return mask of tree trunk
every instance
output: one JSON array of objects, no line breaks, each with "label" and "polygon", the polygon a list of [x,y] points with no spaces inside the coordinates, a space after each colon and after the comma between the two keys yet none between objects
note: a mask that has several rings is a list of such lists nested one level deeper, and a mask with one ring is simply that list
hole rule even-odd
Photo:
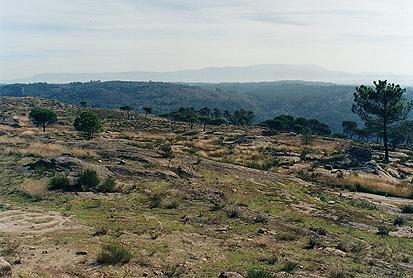
[{"label": "tree trunk", "polygon": [[43,132],[45,133],[46,129],[46,124],[44,123],[42,124],[43,128]]},{"label": "tree trunk", "polygon": [[389,162],[389,156],[388,143],[387,126],[387,122],[384,122],[383,134],[384,146],[385,152],[385,156],[384,160],[386,163]]}]

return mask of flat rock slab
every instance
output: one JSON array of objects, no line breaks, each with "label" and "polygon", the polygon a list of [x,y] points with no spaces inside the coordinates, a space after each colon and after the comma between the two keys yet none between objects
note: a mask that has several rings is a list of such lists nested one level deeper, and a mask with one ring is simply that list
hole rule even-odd
[{"label": "flat rock slab", "polygon": [[62,216],[59,212],[38,212],[19,210],[8,210],[6,211],[0,212],[0,232],[3,233],[36,234],[40,234],[52,232],[59,230],[66,230],[80,227],[75,224],[67,217]]}]

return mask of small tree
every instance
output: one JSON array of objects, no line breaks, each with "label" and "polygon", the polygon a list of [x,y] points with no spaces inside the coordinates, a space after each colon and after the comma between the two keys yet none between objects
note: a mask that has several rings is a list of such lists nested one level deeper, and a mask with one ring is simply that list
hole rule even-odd
[{"label": "small tree", "polygon": [[35,107],[30,111],[29,116],[29,117],[37,126],[41,126],[43,128],[43,132],[47,131],[46,130],[46,127],[52,124],[57,122],[57,114],[53,111],[47,108],[43,107]]},{"label": "small tree", "polygon": [[374,83],[375,88],[364,86],[357,87],[354,96],[354,101],[352,111],[357,114],[364,121],[366,126],[374,126],[380,128],[383,132],[383,136],[385,155],[385,161],[389,162],[388,137],[388,129],[398,122],[405,120],[412,107],[413,102],[407,101],[405,97],[406,89],[401,88],[400,85],[391,84],[386,81],[379,81]]},{"label": "small tree", "polygon": [[133,106],[129,105],[124,105],[126,106],[122,106],[121,105],[120,110],[128,112],[127,113],[127,118],[129,121],[130,117],[130,111],[133,111]]},{"label": "small tree", "polygon": [[152,107],[146,106],[142,108],[145,113],[145,120],[148,114],[152,114],[153,110]]},{"label": "small tree", "polygon": [[85,108],[86,106],[87,108],[88,104],[86,101],[82,101],[81,100],[80,105]]},{"label": "small tree", "polygon": [[312,144],[313,140],[314,140],[311,129],[307,128],[304,128],[302,132],[301,138],[302,142],[304,145],[308,145]]},{"label": "small tree", "polygon": [[348,138],[353,139],[353,137],[357,128],[357,123],[353,121],[344,121],[342,122],[343,134],[347,136]]},{"label": "small tree", "polygon": [[101,131],[101,124],[100,119],[98,115],[90,111],[85,111],[87,112],[83,112],[75,119],[74,126],[77,131],[83,132],[86,136],[89,141],[92,138],[94,134],[100,131]]}]

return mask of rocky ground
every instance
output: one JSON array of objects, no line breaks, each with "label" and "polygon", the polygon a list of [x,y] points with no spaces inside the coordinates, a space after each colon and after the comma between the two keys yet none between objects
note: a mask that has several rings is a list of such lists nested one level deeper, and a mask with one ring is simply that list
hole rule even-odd
[{"label": "rocky ground", "polygon": [[[95,110],[103,119],[104,131],[90,141],[84,140],[72,127],[73,119],[83,109],[57,102],[27,98],[0,98],[0,273],[14,277],[219,277],[292,277],[413,277],[412,216],[401,212],[402,207],[413,203],[413,159],[411,151],[403,149],[391,152],[391,164],[382,164],[379,146],[359,145],[347,140],[317,137],[311,145],[303,145],[298,134],[281,134],[264,137],[260,128],[244,129],[230,126],[197,128],[155,117],[133,113],[128,121],[124,112],[112,110]],[[58,173],[74,178],[83,169],[95,169],[102,179],[108,176],[116,177],[116,193],[107,193],[47,191],[47,182]],[[112,243],[121,244],[133,254],[129,263],[103,266],[96,261],[102,246]],[[58,112],[59,122],[44,133],[29,121],[27,114],[36,105],[49,106]],[[164,157],[160,148],[164,143],[172,145],[173,157]]]}]

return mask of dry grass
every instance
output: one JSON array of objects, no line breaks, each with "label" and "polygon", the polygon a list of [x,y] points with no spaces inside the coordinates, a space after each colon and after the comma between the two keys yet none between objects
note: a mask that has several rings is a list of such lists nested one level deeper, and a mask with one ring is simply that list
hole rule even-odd
[{"label": "dry grass", "polygon": [[13,145],[26,143],[27,142],[23,139],[19,137],[2,136],[0,136],[0,144],[11,144]]},{"label": "dry grass", "polygon": [[43,143],[32,143],[26,148],[18,150],[18,152],[24,155],[28,155],[45,158],[48,157],[52,157],[61,155],[65,153],[69,153],[77,157],[84,158],[93,158],[97,157],[97,153],[93,150],[87,150],[79,148],[73,147],[68,147],[61,145],[57,144]]},{"label": "dry grass", "polygon": [[362,192],[398,197],[409,198],[413,197],[413,185],[408,183],[395,183],[391,182],[379,177],[371,177],[365,176],[351,175],[347,177],[337,177],[323,176],[315,178],[319,182],[336,187],[342,187],[354,191]]},{"label": "dry grass", "polygon": [[39,200],[43,198],[46,195],[47,191],[47,181],[43,180],[37,180],[27,179],[23,181],[23,182],[20,186],[20,191],[34,199]]}]

